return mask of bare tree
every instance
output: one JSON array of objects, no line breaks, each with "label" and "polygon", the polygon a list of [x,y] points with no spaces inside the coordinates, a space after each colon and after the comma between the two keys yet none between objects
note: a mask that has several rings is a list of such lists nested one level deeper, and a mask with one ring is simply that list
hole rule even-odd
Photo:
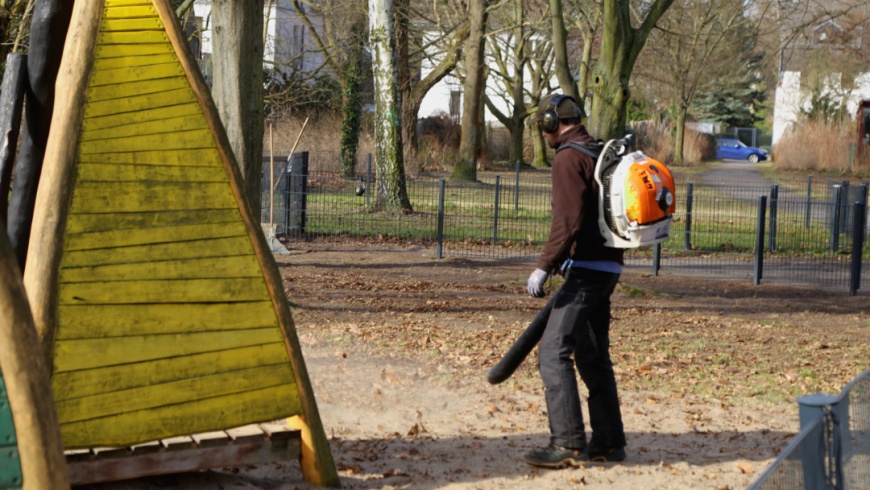
[{"label": "bare tree", "polygon": [[452,178],[458,180],[472,181],[476,180],[476,166],[478,153],[480,148],[482,124],[482,108],[485,83],[485,43],[488,0],[470,0],[468,7],[469,29],[469,36],[466,42],[465,57],[465,78],[463,84],[463,104],[461,120],[461,132],[460,145],[457,161],[452,173]]},{"label": "bare tree", "polygon": [[261,189],[264,119],[263,90],[263,58],[264,0],[216,0],[212,2],[213,38],[213,80],[212,95],[214,99],[245,182],[245,192],[253,209],[259,209]]},{"label": "bare tree", "polygon": [[412,208],[407,194],[403,159],[401,121],[401,101],[398,96],[398,70],[396,58],[395,29],[395,8],[392,0],[369,0],[369,29],[375,92],[375,158],[377,173],[377,207],[384,209],[393,209],[412,213]]}]

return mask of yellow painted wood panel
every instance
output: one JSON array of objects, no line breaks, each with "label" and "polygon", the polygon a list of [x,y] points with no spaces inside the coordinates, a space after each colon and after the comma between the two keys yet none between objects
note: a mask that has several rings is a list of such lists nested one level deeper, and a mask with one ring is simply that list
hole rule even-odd
[{"label": "yellow painted wood panel", "polygon": [[301,413],[301,406],[296,385],[273,387],[150,410],[61,425],[62,438],[66,449],[74,449],[105,446],[125,446],[180,435],[217,430],[259,422],[266,422]]},{"label": "yellow painted wood panel", "polygon": [[85,105],[84,116],[88,118],[167,107],[183,104],[196,101],[194,94],[189,88],[185,88],[154,94],[149,94],[131,97],[123,100],[118,100],[90,102]]},{"label": "yellow painted wood panel", "polygon": [[169,40],[164,30],[146,30],[148,31],[126,32],[110,32],[104,31],[99,34],[98,41],[98,45],[143,44],[150,44],[169,43]]},{"label": "yellow painted wood panel", "polygon": [[78,182],[74,191],[71,206],[72,212],[83,213],[103,212],[107,213],[142,212],[170,210],[197,209],[210,208],[214,209],[236,207],[237,205],[228,183],[192,182],[188,183],[182,182],[141,183],[125,182]]},{"label": "yellow painted wood panel", "polygon": [[238,348],[242,347],[274,343],[283,340],[277,328],[264,328],[229,331],[206,332],[106,338],[98,339],[56,341],[55,345],[53,373],[120,365]]},{"label": "yellow painted wood panel", "polygon": [[177,261],[165,261],[92,267],[64,268],[60,271],[59,283],[105,282],[122,279],[127,281],[152,279],[157,280],[182,279],[235,278],[246,277],[250,278],[262,276],[262,272],[258,263],[249,256],[201,259],[189,259]]},{"label": "yellow painted wood panel", "polygon": [[95,49],[95,56],[97,59],[108,58],[122,58],[158,54],[164,54],[173,52],[170,43],[160,44],[114,44],[98,45]]},{"label": "yellow painted wood panel", "polygon": [[158,18],[142,18],[138,19],[107,19],[103,21],[100,28],[102,32],[129,31],[159,30],[163,31],[163,26]]},{"label": "yellow painted wood panel", "polygon": [[94,60],[93,69],[95,71],[128,67],[153,65],[160,64],[178,62],[178,58],[174,53],[169,53],[120,58],[107,58]]},{"label": "yellow painted wood panel", "polygon": [[158,258],[162,260],[219,257],[234,255],[254,254],[249,235],[237,237],[209,240],[202,240],[142,246],[136,246],[84,251],[71,251],[64,254],[61,260],[61,267],[93,266],[125,263],[153,261]]},{"label": "yellow painted wood panel", "polygon": [[263,277],[251,278],[201,279],[114,281],[60,284],[58,304],[80,304],[171,303],[252,301],[269,298]]},{"label": "yellow painted wood panel", "polygon": [[123,337],[133,335],[147,335],[264,328],[277,325],[277,319],[271,299],[262,301],[225,303],[158,304],[148,305],[135,304],[117,305],[58,305],[59,329],[56,336],[58,340],[112,337]]},{"label": "yellow painted wood panel", "polygon": [[104,19],[127,18],[133,18],[150,17],[157,18],[157,13],[149,1],[143,5],[141,2],[133,3],[111,3],[107,2],[105,6],[103,17]]},{"label": "yellow painted wood panel", "polygon": [[114,247],[132,246],[207,239],[223,238],[243,235],[247,232],[242,222],[229,222],[218,225],[210,224],[199,224],[162,228],[152,228],[140,230],[131,230],[111,231],[80,234],[67,234],[64,251],[102,249]]},{"label": "yellow painted wood panel", "polygon": [[124,98],[134,96],[157,93],[166,91],[179,89],[188,86],[187,80],[182,76],[173,76],[169,78],[149,79],[138,81],[132,81],[124,84],[106,85],[90,88],[88,95],[88,101],[94,102]]},{"label": "yellow painted wood panel", "polygon": [[218,373],[211,375],[185,379],[85,397],[75,398],[56,402],[58,417],[61,424],[127,413],[141,410],[152,409],[215,397],[243,393],[247,391],[295,383],[289,363],[264,365],[245,369]]},{"label": "yellow painted wood panel", "polygon": [[102,164],[82,163],[77,166],[77,180],[81,182],[94,181],[139,182],[153,181],[158,182],[184,181],[189,182],[227,182],[227,175],[224,169],[217,167],[206,167],[142,165]]},{"label": "yellow painted wood panel", "polygon": [[142,228],[149,228],[184,225],[193,223],[208,224],[219,224],[241,219],[238,208],[223,209],[185,210],[142,213],[132,213],[110,214],[101,213],[89,214],[71,214],[67,223],[67,233],[71,234],[115,230],[134,230]]},{"label": "yellow painted wood panel", "polygon": [[115,7],[123,6],[140,5],[152,5],[151,0],[105,0],[104,6],[108,8]]},{"label": "yellow painted wood panel", "polygon": [[166,119],[197,114],[202,114],[202,110],[197,101],[189,101],[188,102],[165,106],[153,109],[144,109],[139,111],[106,115],[100,117],[96,116],[91,116],[83,120],[83,132],[119,127],[153,121],[160,121]]},{"label": "yellow painted wood panel", "polygon": [[[210,375],[221,372],[252,368],[263,365],[285,363],[291,368],[284,343],[272,343],[247,347],[130,364],[119,367],[113,366],[101,368],[54,373],[51,379],[53,395],[56,401],[101,394]],[[123,376],[119,376],[119,369],[123,369]]]},{"label": "yellow painted wood panel", "polygon": [[194,114],[180,117],[175,117],[112,128],[90,131],[85,131],[81,133],[81,141],[90,141],[110,138],[129,137],[168,133],[191,129],[208,128],[204,118],[201,114]]},{"label": "yellow painted wood panel", "polygon": [[[125,67],[113,69],[94,70],[89,83],[89,94],[88,101],[92,101],[90,94],[95,91],[95,88],[107,85],[122,85],[116,88],[128,89],[122,96],[130,96],[137,95],[136,90],[142,90],[134,82],[151,81],[171,77],[186,80],[182,67],[177,61],[163,64],[141,66]],[[189,84],[185,84],[188,89]]]},{"label": "yellow painted wood panel", "polygon": [[181,131],[156,135],[146,135],[131,137],[84,141],[80,143],[80,154],[116,152],[124,153],[129,152],[146,151],[158,148],[167,151],[178,149],[199,148],[211,148],[215,147],[214,135],[207,129],[186,129]]}]

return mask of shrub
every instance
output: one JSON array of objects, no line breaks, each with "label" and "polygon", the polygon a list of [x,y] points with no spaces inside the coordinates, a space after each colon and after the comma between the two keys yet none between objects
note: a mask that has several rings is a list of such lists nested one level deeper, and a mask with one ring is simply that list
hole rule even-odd
[{"label": "shrub", "polygon": [[813,171],[830,171],[843,173],[851,171],[858,173],[870,171],[870,151],[865,151],[856,157],[855,165],[850,170],[851,149],[855,136],[854,122],[846,117],[844,120],[829,122],[823,119],[805,120],[795,124],[780,138],[773,150],[773,159],[778,169]]}]

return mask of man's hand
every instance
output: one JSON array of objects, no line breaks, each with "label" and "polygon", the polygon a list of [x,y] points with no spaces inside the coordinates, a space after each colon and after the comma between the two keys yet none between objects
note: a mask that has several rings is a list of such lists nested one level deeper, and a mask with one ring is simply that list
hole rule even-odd
[{"label": "man's hand", "polygon": [[535,269],[528,278],[527,283],[527,292],[533,297],[539,298],[545,295],[543,286],[548,277],[548,273],[540,269]]}]

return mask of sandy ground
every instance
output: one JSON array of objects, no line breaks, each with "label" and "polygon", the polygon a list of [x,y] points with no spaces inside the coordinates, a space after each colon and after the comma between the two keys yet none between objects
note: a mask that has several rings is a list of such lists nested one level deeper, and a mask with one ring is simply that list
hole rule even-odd
[{"label": "sandy ground", "polygon": [[[488,385],[484,374],[544,303],[522,294],[522,286],[532,264],[528,262],[451,259],[435,260],[427,249],[410,249],[400,253],[376,253],[370,250],[338,251],[298,247],[278,258],[306,362],[344,489],[492,489],[513,488],[543,490],[578,488],[658,489],[744,489],[762,473],[798,428],[796,395],[818,391],[834,392],[867,366],[868,298],[833,292],[647,275],[628,269],[614,298],[613,346],[628,442],[627,462],[558,470],[539,470],[524,463],[523,454],[549,441],[542,387],[531,356],[515,376],[499,386]],[[296,461],[151,478],[93,486],[102,489],[308,489]],[[825,367],[824,372],[809,372],[803,358]],[[784,396],[772,396],[779,386],[788,386]],[[820,344],[820,332],[828,331],[828,340]]]}]

